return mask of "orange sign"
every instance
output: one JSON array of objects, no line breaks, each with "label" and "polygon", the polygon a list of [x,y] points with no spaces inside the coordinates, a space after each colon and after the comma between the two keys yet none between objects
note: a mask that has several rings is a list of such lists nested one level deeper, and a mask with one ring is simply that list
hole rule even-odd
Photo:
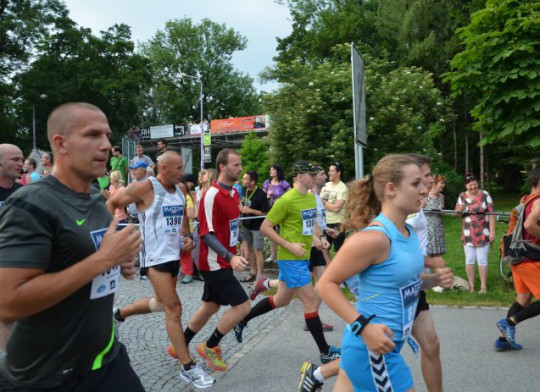
[{"label": "orange sign", "polygon": [[230,133],[247,132],[253,130],[259,130],[266,129],[266,115],[259,115],[255,116],[250,116],[217,120],[211,120],[211,133],[214,134]]}]

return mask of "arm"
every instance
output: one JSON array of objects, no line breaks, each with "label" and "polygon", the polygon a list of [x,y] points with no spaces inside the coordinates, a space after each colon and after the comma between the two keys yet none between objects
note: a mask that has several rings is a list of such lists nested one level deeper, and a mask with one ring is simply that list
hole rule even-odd
[{"label": "arm", "polygon": [[109,212],[113,215],[116,208],[121,208],[135,202],[138,210],[141,205],[144,205],[144,196],[148,196],[150,192],[154,192],[150,181],[143,181],[145,182],[132,183],[128,185],[128,186],[117,192],[111,197],[107,200],[106,205]]},{"label": "arm", "polygon": [[[350,277],[368,268],[372,265],[382,263],[388,256],[390,249],[390,242],[384,234],[376,231],[365,231],[354,234],[346,241],[316,285],[316,290],[323,301],[348,324],[354,323],[360,315],[344,295],[339,286]],[[360,334],[368,347],[377,354],[383,354],[393,349],[396,345],[389,339],[393,337],[391,329],[382,324],[367,324]],[[361,315],[367,317],[372,315]]]},{"label": "arm", "polygon": [[291,243],[283,238],[274,230],[275,224],[274,224],[266,218],[261,225],[260,230],[268,239],[280,246],[286,249],[298,257],[302,256],[307,252],[304,248],[305,244],[301,243]]},{"label": "arm", "polygon": [[438,286],[448,289],[452,287],[453,279],[453,274],[450,268],[437,268],[434,274],[422,274],[421,277],[423,281],[422,290],[424,290]]},{"label": "arm", "polygon": [[538,223],[540,219],[540,200],[536,200],[533,204],[530,212],[525,220],[524,225],[525,230],[536,238],[540,238],[540,227]]},{"label": "arm", "polygon": [[114,219],[105,235],[98,251],[77,263],[59,272],[51,273],[45,273],[45,269],[7,268],[0,268],[0,321],[8,324],[40,312],[57,304],[88,283],[96,276],[107,270],[133,260],[139,249],[142,242],[139,231],[132,225],[128,225],[124,230],[116,231],[118,220]]},{"label": "arm", "polygon": [[222,245],[220,241],[215,237],[214,233],[208,233],[201,238],[207,246],[230,263],[233,269],[239,271],[243,271],[245,267],[249,264],[247,260],[242,256],[235,255],[229,251],[226,247]]},{"label": "arm", "polygon": [[345,203],[345,200],[340,200],[342,199],[338,200],[334,203],[329,202],[331,201],[323,201],[323,204],[326,210],[336,213],[338,213],[343,207]]}]

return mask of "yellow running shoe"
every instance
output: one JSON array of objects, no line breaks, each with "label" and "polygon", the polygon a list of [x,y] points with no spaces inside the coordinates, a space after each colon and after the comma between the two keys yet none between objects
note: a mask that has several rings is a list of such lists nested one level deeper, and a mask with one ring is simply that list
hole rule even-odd
[{"label": "yellow running shoe", "polygon": [[228,370],[228,366],[223,360],[221,354],[220,346],[219,345],[214,348],[208,348],[205,341],[197,346],[197,351],[200,356],[205,359],[209,367],[216,371],[225,372]]}]

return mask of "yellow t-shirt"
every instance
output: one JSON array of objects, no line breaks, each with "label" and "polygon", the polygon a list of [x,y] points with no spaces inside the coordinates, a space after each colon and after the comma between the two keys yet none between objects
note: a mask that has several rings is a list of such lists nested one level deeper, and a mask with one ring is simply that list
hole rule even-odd
[{"label": "yellow t-shirt", "polygon": [[[191,195],[186,195],[186,207],[187,209],[192,208],[194,208],[194,205],[192,197],[189,196]],[[189,219],[189,223],[190,233],[193,233],[193,219]]]},{"label": "yellow t-shirt", "polygon": [[344,200],[345,202],[339,212],[333,212],[327,209],[326,212],[326,219],[328,224],[344,223],[344,217],[346,204],[348,189],[346,185],[341,181],[335,185],[331,182],[327,182],[325,186],[321,190],[320,196],[323,201],[327,201],[331,203],[335,203],[339,200]]},{"label": "yellow t-shirt", "polygon": [[280,225],[280,236],[291,243],[301,243],[305,244],[305,254],[301,256],[296,256],[283,247],[278,246],[278,260],[309,260],[312,243],[312,238],[316,217],[316,203],[314,195],[308,192],[304,196],[294,188],[292,188],[279,198],[275,202],[266,218],[275,225]]}]

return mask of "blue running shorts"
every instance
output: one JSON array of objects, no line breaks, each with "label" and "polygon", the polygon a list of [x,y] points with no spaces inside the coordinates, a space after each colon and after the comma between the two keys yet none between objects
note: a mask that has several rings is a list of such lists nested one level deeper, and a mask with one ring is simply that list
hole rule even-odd
[{"label": "blue running shorts", "polygon": [[346,329],[343,335],[341,354],[341,362],[340,367],[344,370],[354,386],[354,392],[377,392],[381,391],[404,392],[413,387],[413,379],[409,368],[404,359],[400,354],[404,341],[395,342],[397,346],[390,352],[384,355],[379,355],[370,351],[364,343],[361,337],[357,337],[350,331]]},{"label": "blue running shorts", "polygon": [[306,285],[311,284],[311,278],[309,268],[310,260],[278,260],[279,272],[278,281],[284,281],[287,287],[291,289],[302,287]]}]

